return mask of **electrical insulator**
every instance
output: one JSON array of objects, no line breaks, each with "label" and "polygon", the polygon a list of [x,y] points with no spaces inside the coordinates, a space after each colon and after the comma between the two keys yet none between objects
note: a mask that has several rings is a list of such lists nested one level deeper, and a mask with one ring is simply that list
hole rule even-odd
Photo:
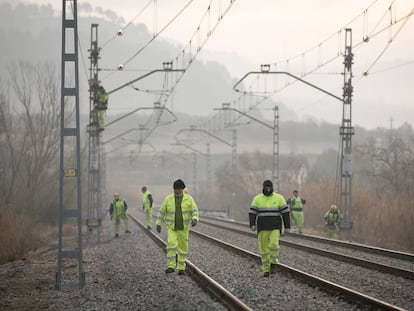
[{"label": "electrical insulator", "polygon": [[118,36],[122,36],[124,32],[123,29],[119,29],[118,31],[117,29],[117,34]]}]

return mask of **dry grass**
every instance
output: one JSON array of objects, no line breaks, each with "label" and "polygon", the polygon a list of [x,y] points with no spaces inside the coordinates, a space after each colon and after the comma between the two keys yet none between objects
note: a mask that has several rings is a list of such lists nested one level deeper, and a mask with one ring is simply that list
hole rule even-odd
[{"label": "dry grass", "polygon": [[20,215],[17,215],[11,211],[0,211],[0,264],[18,259],[24,258],[28,252],[36,249],[41,246],[46,244],[50,240],[53,235],[52,230],[47,227],[41,227],[33,222],[31,218]]},{"label": "dry grass", "polygon": [[357,190],[355,191],[354,200],[355,219],[354,224],[354,234],[362,243],[414,253],[414,229],[413,225],[414,217],[414,213],[408,193],[403,196],[391,197],[383,193],[379,193],[374,197]]},{"label": "dry grass", "polygon": [[[407,193],[394,197],[381,192],[376,195],[371,194],[354,184],[353,191],[353,201],[352,208],[353,218],[352,241],[359,243],[365,244],[407,252],[414,253],[414,226],[412,225],[414,221],[414,208],[412,204],[411,194]],[[308,232],[323,235],[324,214],[334,202],[331,201],[334,186],[333,182],[320,182],[306,185],[300,195],[308,201],[305,207],[305,226]]]}]

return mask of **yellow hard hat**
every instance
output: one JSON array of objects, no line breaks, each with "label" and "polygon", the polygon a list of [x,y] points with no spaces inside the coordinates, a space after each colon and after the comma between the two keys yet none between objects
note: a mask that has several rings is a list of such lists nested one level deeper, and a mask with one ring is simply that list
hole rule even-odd
[{"label": "yellow hard hat", "polygon": [[113,195],[115,199],[116,198],[120,196],[121,195],[117,192],[116,191]]},{"label": "yellow hard hat", "polygon": [[332,206],[331,204],[331,208],[333,211],[337,210],[337,206],[333,204]]}]

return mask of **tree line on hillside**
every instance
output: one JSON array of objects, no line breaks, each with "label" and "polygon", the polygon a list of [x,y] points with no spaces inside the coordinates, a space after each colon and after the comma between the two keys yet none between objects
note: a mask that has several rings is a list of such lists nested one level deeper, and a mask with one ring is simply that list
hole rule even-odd
[{"label": "tree line on hillside", "polygon": [[[353,168],[352,187],[353,199],[351,208],[353,221],[352,239],[358,242],[411,252],[414,252],[414,228],[412,224],[414,220],[413,200],[414,194],[411,190],[414,186],[414,133],[411,127],[405,125],[398,129],[384,131],[380,135],[354,145],[353,154]],[[323,215],[329,208],[331,204],[338,204],[335,199],[338,170],[338,152],[334,150],[327,150],[318,156],[312,166],[305,155],[291,154],[280,167],[280,193],[287,198],[291,197],[293,189],[299,189],[301,196],[307,199],[307,203],[305,207],[305,227],[321,234],[323,233]],[[216,170],[216,178],[220,191],[218,195],[219,201],[218,205],[225,205],[228,200],[227,193],[235,193],[231,217],[245,222],[247,218],[247,206],[252,199],[254,195],[261,192],[261,183],[271,175],[272,160],[271,155],[256,152],[241,155],[238,164],[239,168],[237,181],[232,180],[229,163],[224,164]]]},{"label": "tree line on hillside", "polygon": [[[18,247],[13,256],[19,256],[37,244],[26,237],[36,238],[31,231],[37,226],[56,226],[58,209],[58,192],[60,132],[60,74],[53,63],[41,63],[19,62],[8,67],[8,76],[0,80],[0,223],[2,233],[0,242],[6,250],[10,246]],[[414,251],[414,234],[412,225],[414,218],[412,205],[414,193],[410,191],[414,185],[414,133],[411,125],[405,124],[398,129],[356,130],[353,153],[353,178],[355,237],[367,242]],[[306,225],[316,229],[320,226],[323,212],[333,201],[337,159],[337,151],[328,150],[320,155],[312,162],[303,154],[286,155],[281,165],[280,186],[281,192],[287,197],[295,187],[300,189],[303,196],[308,198]],[[227,206],[231,195],[232,217],[245,220],[246,208],[255,193],[259,192],[262,181],[270,176],[271,155],[253,151],[239,155],[239,174],[236,181],[231,179],[229,162],[215,169],[216,182],[221,190],[217,195],[217,206]],[[314,123],[308,132],[306,124],[296,124],[295,134],[301,140],[320,138],[323,132],[332,132],[334,125],[324,124],[318,126]],[[208,200],[210,194],[199,191],[200,201]],[[85,142],[82,157],[83,166],[88,161]],[[84,201],[88,190],[84,186]],[[69,113],[65,115],[69,120],[73,116]]]}]

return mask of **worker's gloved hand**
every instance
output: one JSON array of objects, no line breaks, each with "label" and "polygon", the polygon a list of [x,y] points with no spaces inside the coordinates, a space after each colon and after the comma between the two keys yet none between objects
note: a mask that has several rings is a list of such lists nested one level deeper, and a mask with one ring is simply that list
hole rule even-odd
[{"label": "worker's gloved hand", "polygon": [[161,226],[160,225],[156,225],[156,231],[159,233],[161,233]]},{"label": "worker's gloved hand", "polygon": [[256,231],[256,226],[254,225],[249,228],[253,231]]},{"label": "worker's gloved hand", "polygon": [[197,220],[196,219],[192,219],[191,222],[191,226],[193,227],[197,225]]}]

